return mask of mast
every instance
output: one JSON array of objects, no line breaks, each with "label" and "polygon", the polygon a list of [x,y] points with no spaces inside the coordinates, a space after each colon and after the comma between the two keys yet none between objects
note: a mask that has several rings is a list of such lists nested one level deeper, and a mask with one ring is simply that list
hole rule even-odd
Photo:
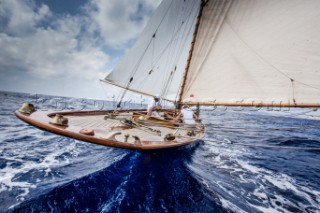
[{"label": "mast", "polygon": [[197,23],[196,23],[194,32],[191,44],[191,47],[189,53],[188,60],[187,58],[187,63],[183,77],[182,85],[181,85],[179,97],[176,108],[180,108],[181,106],[182,97],[184,88],[185,86],[188,73],[191,61],[192,55],[193,55],[193,51],[195,44],[199,28],[200,22],[202,15],[203,9],[206,4],[209,0],[202,0],[201,4],[197,18]]}]

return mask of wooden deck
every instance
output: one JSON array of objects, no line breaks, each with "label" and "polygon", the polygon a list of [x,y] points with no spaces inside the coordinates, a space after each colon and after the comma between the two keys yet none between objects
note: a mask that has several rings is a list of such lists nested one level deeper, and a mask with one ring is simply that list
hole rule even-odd
[{"label": "wooden deck", "polygon": [[[200,139],[204,136],[204,127],[201,123],[196,126],[191,128],[176,124],[171,121],[167,121],[161,118],[152,118],[140,121],[137,116],[134,120],[134,115],[140,115],[146,112],[135,110],[125,111],[121,111],[115,116],[109,116],[113,111],[91,111],[55,112],[44,110],[38,110],[29,115],[16,111],[15,113],[17,117],[26,122],[41,129],[58,134],[72,138],[92,143],[108,146],[128,149],[141,150],[155,150],[183,146],[193,143]],[[68,126],[60,126],[49,123],[56,114],[62,115],[68,119]],[[87,135],[79,132],[84,129],[89,130],[94,132],[94,135]],[[166,141],[165,138],[168,134],[174,135],[175,139],[171,141]],[[191,130],[195,133],[192,137],[188,136],[188,132],[190,133]],[[125,121],[134,121],[129,123]]]}]

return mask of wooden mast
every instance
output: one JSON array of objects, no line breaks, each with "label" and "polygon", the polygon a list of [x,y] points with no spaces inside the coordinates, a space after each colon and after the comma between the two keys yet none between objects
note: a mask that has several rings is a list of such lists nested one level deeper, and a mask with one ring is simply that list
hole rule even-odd
[{"label": "wooden mast", "polygon": [[181,106],[182,97],[184,88],[185,86],[188,73],[194,48],[196,40],[197,35],[198,33],[200,22],[202,15],[203,9],[206,4],[209,1],[202,0],[198,16],[197,17],[197,23],[196,23],[194,32],[193,37],[191,44],[191,49],[190,47],[189,55],[187,61],[187,63],[184,74],[183,79],[182,85],[181,85],[179,97],[177,106],[176,107],[176,108],[180,108]]}]

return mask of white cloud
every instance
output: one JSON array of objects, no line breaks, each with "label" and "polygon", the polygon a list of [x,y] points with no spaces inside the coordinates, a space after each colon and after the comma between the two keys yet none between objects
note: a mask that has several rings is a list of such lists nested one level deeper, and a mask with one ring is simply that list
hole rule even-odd
[{"label": "white cloud", "polygon": [[153,10],[157,7],[161,0],[141,0],[131,1],[128,4],[128,0],[93,0],[90,5],[89,12],[92,18],[97,25],[104,39],[107,44],[113,47],[123,48],[128,42],[136,38],[140,33],[146,24],[149,17],[147,13],[139,14],[140,10]]},{"label": "white cloud", "polygon": [[41,78],[49,83],[51,79],[57,79],[59,78],[76,80],[79,82],[87,82],[88,85],[105,76],[109,71],[109,64],[113,59],[110,53],[105,52],[106,47],[126,49],[128,43],[137,37],[145,25],[152,11],[158,6],[160,0],[137,0],[128,2],[127,0],[98,0],[88,1],[85,13],[74,15],[67,14],[58,16],[45,4],[38,6],[31,0],[17,1],[19,0],[1,0],[0,5],[0,49],[0,72],[20,71],[36,77]]},{"label": "white cloud", "polygon": [[29,32],[33,30],[37,22],[41,21],[47,17],[51,16],[51,13],[47,5],[42,5],[38,9],[32,2],[26,1],[25,2],[12,0],[2,0],[0,7],[0,11],[1,13],[0,17],[8,19],[7,30],[11,33],[21,35]]},{"label": "white cloud", "polygon": [[[47,14],[51,14],[47,6],[43,5],[39,8],[33,9],[34,6],[27,1],[6,1],[1,4],[5,11],[7,11],[8,25],[7,34],[3,33],[0,34],[0,45],[2,50],[0,54],[0,64],[4,67],[18,69],[22,71],[26,71],[40,77],[49,78],[59,77],[72,78],[85,78],[89,79],[96,78],[102,73],[107,71],[106,67],[110,57],[105,53],[93,42],[82,46],[80,45],[81,29],[85,25],[87,17],[73,16],[69,15],[55,19],[51,26],[36,27],[37,23],[47,16]],[[91,39],[81,38],[90,41]],[[13,31],[15,35],[10,35]]]},{"label": "white cloud", "polygon": [[11,37],[4,34],[0,34],[0,45],[2,50],[0,54],[0,64],[7,68],[13,68],[18,69],[46,78],[59,77],[86,78],[91,79],[95,77],[99,74],[107,71],[107,64],[109,60],[109,56],[97,47],[92,46],[78,47],[78,40],[73,37],[71,32],[69,33],[63,32],[63,29],[54,30],[50,29],[39,29],[33,34],[22,38],[18,37]]}]

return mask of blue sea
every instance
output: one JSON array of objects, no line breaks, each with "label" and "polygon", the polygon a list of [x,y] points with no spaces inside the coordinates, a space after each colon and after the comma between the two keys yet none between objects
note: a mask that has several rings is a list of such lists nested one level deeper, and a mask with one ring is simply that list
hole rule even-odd
[{"label": "blue sea", "polygon": [[[31,101],[37,106],[43,108],[68,110],[78,108],[112,108],[112,102],[95,102],[90,100],[1,92],[0,101],[0,212],[193,212],[320,212],[320,151],[303,149],[307,147],[320,147],[320,113],[315,109],[269,109],[208,107],[203,109],[200,115],[206,126],[206,138],[192,146],[157,152],[139,152],[91,144],[42,131],[21,121],[15,117],[14,112],[23,102]],[[301,147],[298,151],[289,147]],[[255,145],[271,146],[269,147],[259,147]]]}]

